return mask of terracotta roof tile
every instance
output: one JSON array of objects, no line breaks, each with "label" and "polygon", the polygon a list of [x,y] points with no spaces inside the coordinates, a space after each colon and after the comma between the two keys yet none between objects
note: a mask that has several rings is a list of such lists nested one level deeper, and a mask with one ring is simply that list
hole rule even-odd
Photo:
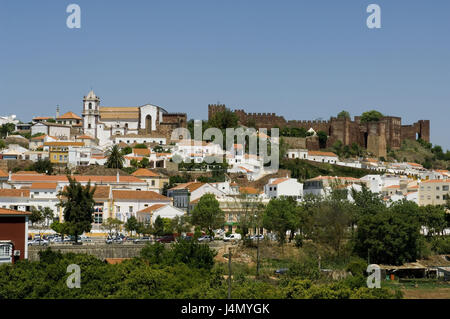
[{"label": "terracotta roof tile", "polygon": [[335,153],[329,152],[313,151],[308,151],[308,156],[323,156],[334,157],[338,157]]},{"label": "terracotta roof tile", "polygon": [[155,204],[153,205],[148,207],[144,209],[137,212],[138,213],[150,213],[155,211],[163,207],[168,205],[166,204]]},{"label": "terracotta roof tile", "polygon": [[27,215],[31,215],[31,212],[26,212],[14,210],[2,208],[0,208],[0,216],[3,215],[22,215],[26,216]]},{"label": "terracotta roof tile", "polygon": [[142,168],[141,168],[137,170],[131,175],[138,177],[159,177],[160,175],[148,169]]},{"label": "terracotta roof tile", "polygon": [[139,156],[148,156],[146,157],[150,156],[150,149],[147,149],[133,148],[132,152],[136,155]]},{"label": "terracotta roof tile", "polygon": [[30,193],[30,190],[14,189],[0,189],[0,197],[29,197]]},{"label": "terracotta roof tile", "polygon": [[32,183],[30,189],[50,189],[55,190],[57,186],[57,183],[55,182],[38,182],[36,183]]},{"label": "terracotta roof tile", "polygon": [[201,187],[206,183],[196,182],[187,182],[189,183],[184,183],[176,186],[171,189],[188,189],[190,193]]}]

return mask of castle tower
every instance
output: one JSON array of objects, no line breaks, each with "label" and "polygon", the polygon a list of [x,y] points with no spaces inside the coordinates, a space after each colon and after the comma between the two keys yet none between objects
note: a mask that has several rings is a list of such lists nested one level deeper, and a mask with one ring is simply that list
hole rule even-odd
[{"label": "castle tower", "polygon": [[82,111],[84,133],[92,137],[97,138],[97,125],[99,121],[99,109],[100,99],[95,94],[92,89],[87,96],[84,96],[83,103],[83,113]]}]

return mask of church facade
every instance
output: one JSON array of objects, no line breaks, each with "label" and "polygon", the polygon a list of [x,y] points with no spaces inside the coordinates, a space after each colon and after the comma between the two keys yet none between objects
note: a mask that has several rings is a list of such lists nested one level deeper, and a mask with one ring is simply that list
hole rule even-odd
[{"label": "church facade", "polygon": [[134,107],[119,107],[101,106],[99,97],[91,90],[88,95],[83,98],[83,110],[82,114],[83,120],[83,130],[85,134],[97,139],[100,146],[107,146],[112,144],[113,138],[119,136],[148,137],[149,142],[158,137],[163,137],[170,141],[171,134],[174,129],[181,127],[186,127],[187,121],[187,117],[186,113],[169,113],[162,107],[150,104]]}]

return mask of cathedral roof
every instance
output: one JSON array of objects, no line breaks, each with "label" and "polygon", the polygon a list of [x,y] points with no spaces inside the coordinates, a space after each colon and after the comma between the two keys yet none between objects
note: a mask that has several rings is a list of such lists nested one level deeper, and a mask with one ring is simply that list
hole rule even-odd
[{"label": "cathedral roof", "polygon": [[139,108],[137,107],[99,107],[100,115],[101,120],[107,120],[134,119],[138,119],[139,117]]}]

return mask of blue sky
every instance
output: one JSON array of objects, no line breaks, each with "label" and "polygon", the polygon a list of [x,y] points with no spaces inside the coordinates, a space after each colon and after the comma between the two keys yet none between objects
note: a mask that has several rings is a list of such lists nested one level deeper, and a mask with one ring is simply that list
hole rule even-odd
[{"label": "blue sky", "polygon": [[[207,119],[207,104],[221,102],[232,108],[243,108],[249,112],[275,112],[289,119],[327,119],[345,108],[353,116],[374,108],[385,114],[402,117],[405,125],[421,119],[431,119],[431,142],[450,149],[449,119],[450,83],[450,0],[418,1],[383,1],[287,0],[273,1],[259,0],[123,1],[77,0],[39,1],[1,0],[0,5],[0,114],[17,114],[24,122],[37,115],[54,115],[57,103],[63,112],[70,110],[80,114],[83,98],[92,86],[104,106],[132,106],[150,103],[162,106],[171,112],[187,112],[189,118]],[[382,29],[368,29],[366,7],[371,3],[380,4],[382,11]],[[81,6],[81,29],[68,29],[66,8],[71,2]]]}]

